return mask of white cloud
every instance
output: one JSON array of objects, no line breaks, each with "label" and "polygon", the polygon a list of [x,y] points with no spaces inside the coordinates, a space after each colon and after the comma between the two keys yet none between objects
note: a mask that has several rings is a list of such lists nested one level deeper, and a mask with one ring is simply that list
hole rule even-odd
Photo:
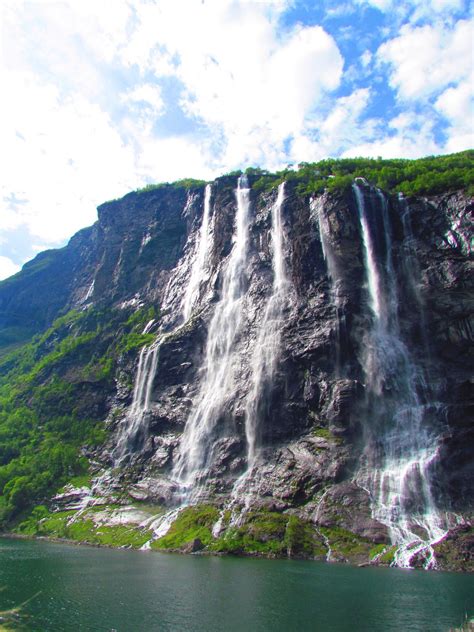
[{"label": "white cloud", "polygon": [[459,123],[463,121],[467,123],[472,123],[473,112],[472,107],[472,92],[471,85],[467,81],[462,83],[455,88],[451,87],[441,94],[436,103],[437,108],[442,112],[450,119]]},{"label": "white cloud", "polygon": [[342,16],[347,16],[352,14],[357,10],[353,3],[347,2],[346,3],[342,3],[338,5],[336,4],[333,6],[328,6],[325,10],[325,18],[328,19],[334,18],[338,18]]},{"label": "white cloud", "polygon": [[412,10],[411,19],[412,22],[420,21],[425,19],[432,20],[434,15],[441,18],[446,19],[463,9],[463,0],[413,0],[408,3]]},{"label": "white cloud", "polygon": [[386,11],[392,8],[393,3],[392,0],[357,0],[357,4],[362,5],[368,5],[373,7],[381,11]]},{"label": "white cloud", "polygon": [[412,23],[425,19],[431,19],[436,16],[446,18],[459,11],[462,11],[464,5],[463,0],[366,0],[356,0],[358,5],[365,6],[370,6],[382,12],[386,13],[390,12],[409,19]]},{"label": "white cloud", "polygon": [[165,139],[142,138],[140,144],[140,154],[138,168],[144,177],[157,174],[153,181],[173,181],[185,177],[191,177],[205,179],[211,179],[217,175],[214,169],[210,166],[211,158],[208,147],[183,137],[170,137]]},{"label": "white cloud", "polygon": [[4,256],[0,256],[0,280],[8,278],[16,273],[20,270],[20,266],[16,265],[12,260]]},{"label": "white cloud", "polygon": [[164,109],[164,103],[161,94],[160,86],[148,83],[143,84],[139,85],[123,95],[123,101],[134,104],[138,104],[142,103],[152,110],[154,115],[156,116],[162,113]]},{"label": "white cloud", "polygon": [[468,80],[460,83],[457,87],[451,87],[444,91],[436,101],[435,106],[438,111],[449,121],[448,138],[446,145],[446,150],[450,152],[455,152],[474,147],[474,110],[472,84]]},{"label": "white cloud", "polygon": [[390,84],[397,92],[400,98],[406,101],[428,97],[439,92],[449,84],[456,83],[472,75],[472,46],[473,22],[466,20],[459,20],[452,29],[440,23],[418,27],[406,25],[401,29],[399,36],[381,45],[377,52],[378,61],[391,65],[392,73],[389,80]]},{"label": "white cloud", "polygon": [[[2,139],[2,176],[1,195],[2,229],[10,229],[26,223],[32,233],[48,243],[64,239],[74,231],[95,219],[95,206],[103,200],[125,192],[132,186],[134,177],[134,156],[124,145],[108,116],[97,106],[79,96],[62,98],[58,90],[52,86],[40,83],[33,74],[4,72],[2,85],[4,90],[2,102],[3,115],[0,121],[0,131]],[[22,204],[14,203],[18,198],[22,199]]]},{"label": "white cloud", "polygon": [[[4,65],[2,77],[3,115],[0,124],[3,157],[1,198],[2,230],[27,226],[30,234],[46,243],[57,243],[82,226],[94,220],[96,204],[150,181],[170,180],[185,176],[208,177],[246,163],[277,167],[286,162],[285,148],[289,139],[302,134],[323,100],[341,83],[343,60],[334,39],[320,27],[298,25],[282,30],[278,21],[291,1],[252,2],[228,0],[188,1],[184,20],[182,4],[169,0],[66,1],[62,2],[9,2],[2,5]],[[154,135],[155,122],[179,104],[188,119],[186,133],[172,132],[165,140]],[[180,103],[168,103],[158,80],[172,77],[182,88]]]},{"label": "white cloud", "polygon": [[371,64],[373,57],[371,51],[367,50],[361,55],[360,59],[361,65],[365,68],[366,68]]},{"label": "white cloud", "polygon": [[[405,109],[405,115],[426,120],[426,124],[414,126],[426,130],[417,138],[408,132],[413,126],[398,130],[398,135],[382,142],[383,147],[389,147],[391,152],[395,146],[401,151],[409,153],[399,155],[417,155],[429,153],[430,149],[439,152],[455,152],[472,147],[474,138],[472,101],[473,73],[472,48],[473,22],[468,20],[460,20],[452,25],[440,22],[416,27],[405,25],[401,30],[399,36],[382,44],[377,52],[377,61],[388,65],[391,71],[389,82],[396,92],[400,106]],[[447,138],[442,146],[433,144],[429,121],[439,118],[440,113],[446,121],[444,129]],[[419,147],[424,147],[424,151],[419,151]],[[437,3],[447,5],[456,3]],[[409,134],[403,138],[402,134]]]},{"label": "white cloud", "polygon": [[292,144],[291,151],[292,158],[295,162],[306,161],[314,161],[339,154],[355,144],[359,144],[367,138],[372,138],[376,124],[375,120],[369,119],[362,120],[371,96],[370,90],[365,88],[359,88],[349,95],[336,100],[330,113],[326,117],[312,121],[311,130],[303,134],[296,136]]},{"label": "white cloud", "polygon": [[165,59],[165,74],[169,73],[171,64],[184,89],[181,105],[185,112],[205,124],[212,135],[224,139],[220,146],[225,148],[221,160],[229,165],[258,161],[262,155],[262,146],[278,155],[286,138],[300,131],[322,97],[336,88],[341,80],[343,61],[335,42],[320,26],[307,27],[297,26],[282,35],[278,31],[278,19],[286,3],[238,3],[226,1],[203,3],[195,1],[187,3],[187,19],[183,21],[180,3],[163,2],[155,5],[146,5],[140,13],[140,21],[128,47],[122,50],[123,59],[131,59],[140,66],[142,73],[149,71],[159,72],[155,61]]},{"label": "white cloud", "polygon": [[388,158],[417,158],[426,155],[440,153],[441,149],[437,144],[434,137],[433,124],[430,117],[426,113],[418,114],[405,112],[390,120],[386,129],[369,140],[355,145],[343,153],[343,157],[368,156]]}]

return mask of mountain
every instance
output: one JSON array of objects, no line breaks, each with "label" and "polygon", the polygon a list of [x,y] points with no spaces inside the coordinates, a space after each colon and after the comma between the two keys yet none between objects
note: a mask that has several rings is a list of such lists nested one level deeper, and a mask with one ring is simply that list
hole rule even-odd
[{"label": "mountain", "polygon": [[459,570],[471,569],[473,488],[471,391],[472,293],[471,248],[473,199],[469,196],[474,151],[452,156],[414,161],[329,160],[274,174],[255,169],[222,177],[208,184],[190,180],[147,188],[99,206],[97,224],[76,234],[65,248],[41,253],[18,274],[0,283],[0,517],[6,529],[107,544],[170,549],[273,555]]}]

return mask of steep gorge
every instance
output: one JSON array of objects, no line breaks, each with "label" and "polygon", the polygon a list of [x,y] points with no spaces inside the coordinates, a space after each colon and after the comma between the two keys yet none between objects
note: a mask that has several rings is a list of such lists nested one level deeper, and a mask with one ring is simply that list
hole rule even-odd
[{"label": "steep gorge", "polygon": [[[462,191],[412,198],[387,194],[359,179],[339,191],[304,196],[290,180],[265,193],[254,188],[255,178],[225,176],[204,187],[167,187],[127,196],[99,207],[99,222],[75,236],[64,250],[41,254],[20,273],[0,285],[0,322],[6,341],[13,328],[40,332],[58,317],[73,310],[82,318],[101,313],[91,363],[100,362],[100,341],[138,314],[149,314],[134,332],[137,344],[116,354],[112,371],[107,380],[78,378],[74,353],[32,376],[32,390],[54,381],[54,375],[69,375],[96,418],[109,429],[104,443],[84,449],[92,478],[90,486],[69,486],[52,501],[57,513],[36,516],[44,528],[70,510],[79,511],[75,518],[67,514],[68,527],[85,518],[98,528],[127,524],[145,547],[272,554],[438,568],[466,568],[472,561],[458,552],[472,545],[472,425],[470,413],[472,284],[471,265],[472,200]],[[10,357],[1,369],[6,376],[16,361]],[[66,334],[57,328],[52,348]],[[89,531],[82,539],[97,541]]]}]

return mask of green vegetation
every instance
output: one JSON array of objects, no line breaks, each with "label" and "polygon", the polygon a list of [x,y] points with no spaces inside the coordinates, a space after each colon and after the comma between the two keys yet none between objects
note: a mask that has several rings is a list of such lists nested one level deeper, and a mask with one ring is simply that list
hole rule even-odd
[{"label": "green vegetation", "polygon": [[295,516],[290,516],[287,523],[285,535],[285,542],[289,556],[296,557],[300,556],[305,557],[313,557],[324,556],[327,552],[324,546],[316,537],[314,527],[309,523],[300,519]]},{"label": "green vegetation", "polygon": [[19,534],[33,536],[43,536],[73,540],[80,542],[105,546],[141,548],[151,537],[151,531],[130,525],[116,525],[112,526],[97,524],[89,517],[89,513],[78,520],[73,520],[76,511],[66,511],[54,513],[50,513],[45,506],[37,506],[28,518],[16,527],[15,532]]},{"label": "green vegetation", "polygon": [[[290,165],[280,171],[272,173],[257,166],[246,167],[245,171],[237,170],[226,173],[222,177],[238,177],[244,173],[253,179],[252,188],[258,191],[270,191],[284,181],[295,182],[297,194],[304,195],[318,194],[325,191],[342,193],[350,187],[356,177],[364,178],[369,183],[391,193],[402,193],[408,196],[435,194],[455,190],[466,189],[469,195],[474,195],[474,150],[467,150],[454,154],[413,159],[394,158],[390,159],[357,157],[353,158],[331,158],[312,163],[302,162],[296,166]],[[166,182],[146,185],[135,193],[143,193],[166,188],[177,188],[191,189],[205,186],[206,182],[198,179],[186,178],[170,183]]]},{"label": "green vegetation", "polygon": [[351,561],[359,557],[363,558],[368,557],[372,544],[370,541],[357,535],[350,531],[339,527],[333,527],[329,528],[321,527],[320,531],[329,541],[333,555]]},{"label": "green vegetation", "polygon": [[74,477],[87,477],[88,460],[80,453],[81,446],[98,446],[105,440],[106,436],[103,420],[106,414],[105,399],[114,387],[114,378],[119,357],[125,354],[135,354],[138,348],[153,341],[155,335],[142,333],[144,327],[150,320],[159,318],[159,312],[154,306],[148,306],[135,311],[115,309],[92,309],[81,311],[74,310],[57,319],[47,331],[33,338],[31,342],[0,358],[0,526],[16,519],[32,505],[45,499]]},{"label": "green vegetation", "polygon": [[206,181],[197,179],[189,178],[184,178],[170,183],[166,182],[163,183],[149,184],[142,188],[136,190],[135,192],[139,194],[161,189],[170,188],[174,188],[176,189],[180,188],[189,189],[201,187],[206,185]]},{"label": "green vegetation", "polygon": [[[278,556],[307,557],[321,556],[325,554],[325,549],[314,528],[311,524],[295,516],[262,510],[247,514],[243,524],[238,527],[228,527],[222,536],[216,539],[212,535],[212,529],[219,517],[218,509],[210,505],[199,505],[182,510],[166,535],[151,544],[152,549],[178,550],[197,539],[210,551],[233,554],[252,554]],[[224,527],[229,522],[231,511],[224,514]]]},{"label": "green vegetation", "polygon": [[384,554],[380,556],[378,560],[380,564],[389,565],[391,565],[394,560],[395,554],[397,549],[396,545],[388,548]]},{"label": "green vegetation", "polygon": [[[212,534],[212,529],[220,515],[217,507],[210,505],[198,505],[182,509],[165,536],[151,542],[152,550],[189,550],[188,546],[199,540],[203,548],[212,553],[222,553],[234,555],[254,555],[275,557],[316,558],[324,559],[330,545],[332,558],[355,562],[372,560],[379,554],[378,563],[390,565],[397,547],[390,547],[384,544],[374,546],[371,542],[347,530],[337,527],[316,529],[312,523],[295,515],[264,510],[252,511],[242,516],[243,520],[239,526],[230,526],[231,511],[225,511],[223,518],[223,534],[215,539]],[[78,516],[76,511],[60,511],[52,514],[45,505],[38,505],[17,524],[13,532],[24,535],[69,539],[99,545],[140,547],[153,537],[149,530],[132,525],[107,525],[107,516],[112,519],[117,505],[96,506],[88,508]],[[157,506],[149,507],[140,504],[138,509],[156,516]]]},{"label": "green vegetation", "polygon": [[371,561],[382,553],[387,549],[387,545],[382,543],[375,546],[375,547],[371,548],[369,552],[369,557]]},{"label": "green vegetation", "polygon": [[84,487],[91,488],[91,476],[88,474],[83,474],[85,475],[80,475],[72,478],[67,482],[74,487],[79,488]]},{"label": "green vegetation", "polygon": [[342,442],[341,438],[334,435],[328,428],[322,427],[316,427],[313,431],[313,435],[317,437],[325,439],[336,444],[340,444]]},{"label": "green vegetation", "polygon": [[474,149],[445,156],[432,156],[415,160],[400,159],[364,158],[328,159],[314,163],[300,163],[297,169],[288,168],[274,174],[263,173],[253,186],[258,190],[270,190],[283,181],[295,181],[299,194],[311,194],[322,193],[326,188],[330,191],[343,191],[349,187],[355,177],[363,177],[370,183],[389,192],[401,192],[407,195],[417,195],[434,194],[452,190],[467,189],[470,194],[474,194]]},{"label": "green vegetation", "polygon": [[449,536],[438,543],[434,547],[437,562],[439,567],[443,570],[461,570],[465,572],[474,572],[474,560],[471,554],[474,543],[474,529],[472,526],[464,525],[456,531],[454,536]]},{"label": "green vegetation", "polygon": [[311,524],[295,516],[267,511],[249,512],[242,526],[229,528],[222,537],[213,542],[209,548],[213,551],[224,552],[232,554],[252,554],[299,557],[317,557],[325,554],[325,549],[316,532]]},{"label": "green vegetation", "polygon": [[153,549],[178,549],[182,547],[193,540],[198,539],[206,546],[212,541],[212,530],[213,524],[217,521],[219,513],[215,507],[208,505],[198,505],[200,506],[189,507],[182,510],[166,535],[150,544]]}]

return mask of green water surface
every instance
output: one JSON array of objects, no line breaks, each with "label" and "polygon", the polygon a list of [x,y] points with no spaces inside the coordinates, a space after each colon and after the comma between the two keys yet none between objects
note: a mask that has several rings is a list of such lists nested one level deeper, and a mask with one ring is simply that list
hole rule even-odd
[{"label": "green water surface", "polygon": [[465,615],[474,612],[474,576],[454,573],[440,573],[378,568],[362,568],[312,562],[176,555],[92,548],[43,542],[0,539],[0,611],[10,608],[37,593],[42,592],[22,609],[22,614],[12,628],[40,632],[96,631],[139,632],[159,631],[200,632],[268,631],[272,632],[305,631],[339,632],[344,631],[448,631],[450,626],[460,625]]}]

